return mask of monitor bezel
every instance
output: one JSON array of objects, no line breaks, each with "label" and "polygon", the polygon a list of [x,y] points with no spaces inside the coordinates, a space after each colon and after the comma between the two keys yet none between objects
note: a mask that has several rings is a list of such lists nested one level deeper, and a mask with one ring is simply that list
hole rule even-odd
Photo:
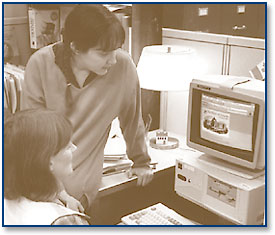
[{"label": "monitor bezel", "polygon": [[[202,82],[199,80],[193,80],[190,84],[189,96],[188,109],[187,134],[187,145],[190,147],[198,150],[216,158],[218,158],[235,165],[252,169],[256,169],[259,158],[259,154],[261,154],[261,149],[262,133],[264,126],[264,121],[265,103],[263,99],[250,94],[244,94],[237,92],[233,89],[222,88],[218,85]],[[231,155],[208,147],[191,141],[191,119],[193,103],[193,89],[195,89],[203,91],[208,92],[221,96],[234,99],[238,99],[243,101],[257,104],[259,107],[259,113],[257,123],[257,127],[255,145],[254,149],[253,160],[252,162],[242,159],[236,157]]]}]

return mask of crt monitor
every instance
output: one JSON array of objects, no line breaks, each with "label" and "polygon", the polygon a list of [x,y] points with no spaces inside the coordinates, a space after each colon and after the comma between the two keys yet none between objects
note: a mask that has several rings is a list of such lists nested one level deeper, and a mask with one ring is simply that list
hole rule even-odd
[{"label": "crt monitor", "polygon": [[218,164],[224,164],[244,168],[250,171],[263,171],[265,164],[265,82],[245,77],[236,77],[224,75],[218,75],[212,76],[211,75],[194,78],[190,85],[188,113],[187,140],[187,145],[204,153],[209,157],[206,159],[217,159]]}]

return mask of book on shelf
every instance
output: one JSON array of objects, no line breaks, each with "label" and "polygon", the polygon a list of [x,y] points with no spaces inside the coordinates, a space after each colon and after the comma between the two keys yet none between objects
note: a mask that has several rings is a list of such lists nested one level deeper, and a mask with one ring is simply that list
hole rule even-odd
[{"label": "book on shelf", "polygon": [[24,78],[24,68],[15,65],[9,64],[5,64],[4,67],[4,107],[8,109],[11,113],[15,113],[17,111],[21,110],[22,96],[22,85]]},{"label": "book on shelf", "polygon": [[58,41],[60,40],[60,35],[59,14],[59,10],[57,9],[41,9],[29,8],[28,13],[29,19],[30,43],[30,47],[33,49],[38,49]]}]

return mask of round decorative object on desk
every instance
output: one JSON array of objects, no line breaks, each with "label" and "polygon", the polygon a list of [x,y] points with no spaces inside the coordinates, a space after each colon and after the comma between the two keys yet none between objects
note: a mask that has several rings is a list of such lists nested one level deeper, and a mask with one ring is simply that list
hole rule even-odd
[{"label": "round decorative object on desk", "polygon": [[171,137],[168,137],[168,141],[164,144],[158,144],[156,143],[156,139],[155,137],[150,139],[150,146],[156,149],[166,150],[170,149],[174,149],[178,147],[179,147],[179,140],[175,138]]}]

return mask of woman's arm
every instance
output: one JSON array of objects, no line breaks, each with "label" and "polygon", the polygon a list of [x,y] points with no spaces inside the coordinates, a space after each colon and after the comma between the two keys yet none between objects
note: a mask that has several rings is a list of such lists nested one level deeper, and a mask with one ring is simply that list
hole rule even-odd
[{"label": "woman's arm", "polygon": [[75,211],[84,212],[84,209],[81,203],[76,199],[68,194],[64,188],[60,193],[59,191],[58,198],[66,207],[71,209]]},{"label": "woman's arm", "polygon": [[78,214],[70,214],[72,215],[68,215],[62,216],[58,218],[54,221],[53,221],[51,225],[89,225],[88,221],[86,217],[87,216],[82,216]]}]

